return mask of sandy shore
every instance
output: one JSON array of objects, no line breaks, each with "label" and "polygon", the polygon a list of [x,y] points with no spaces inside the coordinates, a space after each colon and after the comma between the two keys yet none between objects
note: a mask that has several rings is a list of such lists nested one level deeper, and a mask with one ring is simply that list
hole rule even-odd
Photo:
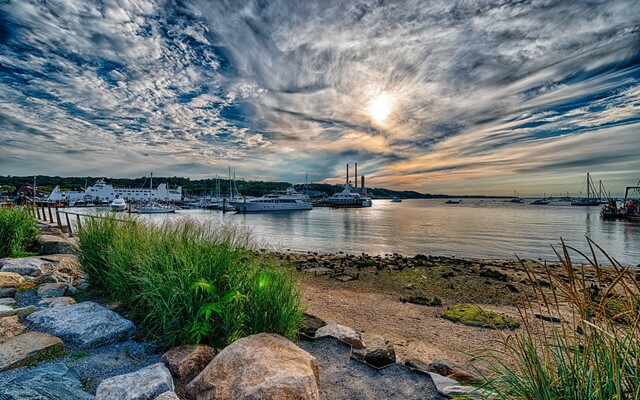
[{"label": "sandy shore", "polygon": [[[439,317],[446,308],[462,303],[474,303],[485,309],[507,315],[519,321],[521,317],[518,308],[533,298],[532,286],[528,280],[524,267],[530,270],[544,289],[548,285],[543,265],[533,260],[478,260],[420,256],[408,258],[397,255],[385,257],[358,256],[338,254],[330,255],[285,253],[277,256],[288,261],[300,271],[301,283],[308,312],[329,322],[339,323],[361,330],[365,341],[375,335],[383,336],[393,341],[399,360],[417,359],[427,363],[435,359],[446,359],[467,365],[471,355],[486,349],[503,350],[502,338],[520,331],[503,331],[467,326],[451,322]],[[442,301],[442,306],[427,306],[402,302],[409,296],[436,297]],[[592,268],[585,268],[586,282],[595,282],[596,274]],[[550,269],[563,276],[560,265],[551,265]],[[605,281],[614,274],[612,270],[605,269]],[[584,267],[575,266],[576,273]]]}]

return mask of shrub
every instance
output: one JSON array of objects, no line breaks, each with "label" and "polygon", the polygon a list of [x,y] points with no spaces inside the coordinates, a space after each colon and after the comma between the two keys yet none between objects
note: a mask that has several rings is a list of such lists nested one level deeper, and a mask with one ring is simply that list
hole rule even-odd
[{"label": "shrub", "polygon": [[38,239],[39,235],[36,219],[32,212],[26,207],[2,207],[0,210],[0,258],[5,257],[20,257],[28,254],[28,251],[32,249]]},{"label": "shrub", "polygon": [[[517,335],[505,337],[504,343],[506,359],[491,355],[482,357],[476,366],[479,373],[486,371],[484,386],[503,399],[549,399],[565,400],[574,399],[619,399],[640,399],[640,315],[639,284],[629,269],[623,267],[588,238],[592,256],[588,257],[581,252],[562,244],[562,254],[557,252],[563,271],[554,271],[545,264],[544,274],[551,287],[546,291],[538,284],[539,280],[532,271],[527,269],[529,280],[537,296],[537,302],[531,301],[521,311],[525,328]],[[573,265],[569,251],[580,253],[595,271],[597,285],[589,283],[583,268]],[[613,276],[604,274],[597,261],[595,247],[602,253],[612,265]],[[536,320],[535,316],[543,312],[560,316],[570,314],[570,318],[563,318],[554,325]]]},{"label": "shrub", "polygon": [[148,331],[151,337],[168,346],[199,342],[221,347],[241,337],[258,332],[274,332],[293,339],[302,318],[301,294],[292,275],[277,268],[275,260],[256,256],[247,232],[227,227],[215,229],[187,219],[157,226],[134,219],[119,221],[110,216],[85,222],[78,236],[78,253],[81,264],[95,290],[100,294],[123,305],[131,317]]}]

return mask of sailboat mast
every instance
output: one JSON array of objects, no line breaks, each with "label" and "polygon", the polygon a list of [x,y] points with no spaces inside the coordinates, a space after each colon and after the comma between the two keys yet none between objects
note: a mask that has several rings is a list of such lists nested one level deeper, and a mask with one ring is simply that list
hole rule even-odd
[{"label": "sailboat mast", "polygon": [[153,172],[151,172],[150,175],[150,202],[152,201],[153,195]]},{"label": "sailboat mast", "polygon": [[589,202],[590,198],[590,175],[591,174],[587,173],[587,202]]}]

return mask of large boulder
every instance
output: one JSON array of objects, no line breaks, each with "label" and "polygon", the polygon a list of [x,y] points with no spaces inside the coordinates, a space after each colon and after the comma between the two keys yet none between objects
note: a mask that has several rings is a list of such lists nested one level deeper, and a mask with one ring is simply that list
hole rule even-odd
[{"label": "large boulder", "polygon": [[126,340],[134,335],[135,327],[132,322],[123,318],[113,311],[92,302],[84,302],[63,307],[48,308],[29,315],[26,319],[34,330],[50,333],[61,338],[67,343],[82,349],[97,347],[107,344]]},{"label": "large boulder", "polygon": [[31,362],[54,356],[61,355],[64,351],[63,342],[58,338],[48,334],[37,332],[30,332],[14,336],[9,338],[0,345],[0,371],[3,371],[27,364]]},{"label": "large boulder", "polygon": [[116,376],[103,380],[97,388],[96,395],[96,400],[153,400],[160,395],[166,392],[172,392],[174,388],[173,380],[169,371],[162,363],[157,363],[132,373]]},{"label": "large boulder", "polygon": [[262,333],[240,339],[223,349],[213,360],[185,389],[185,393],[190,399],[205,400],[209,399],[228,400],[288,399],[305,400],[315,400],[320,398],[317,386],[318,372],[318,364],[316,358],[283,337],[275,334]]},{"label": "large boulder", "polygon": [[54,400],[92,400],[95,398],[84,391],[78,375],[74,370],[70,369],[63,363],[47,363],[29,371],[17,377],[17,378],[5,385],[0,385],[0,399],[7,400],[43,399]]},{"label": "large boulder", "polygon": [[317,338],[325,336],[330,336],[340,340],[352,346],[356,350],[361,350],[365,348],[365,345],[361,337],[361,333],[357,330],[349,327],[338,324],[332,323],[317,329],[315,336]]},{"label": "large boulder", "polygon": [[168,350],[162,357],[162,360],[168,367],[174,377],[180,381],[190,381],[204,369],[215,356],[215,352],[211,347],[204,345],[185,345]]},{"label": "large boulder", "polygon": [[17,316],[10,316],[6,317],[0,318],[0,344],[12,337],[20,334],[26,331],[26,326],[20,323]]},{"label": "large boulder", "polygon": [[53,267],[52,263],[36,257],[28,257],[26,258],[6,259],[3,261],[3,265],[0,272],[11,272],[16,273],[22,276],[37,277],[51,270]]}]

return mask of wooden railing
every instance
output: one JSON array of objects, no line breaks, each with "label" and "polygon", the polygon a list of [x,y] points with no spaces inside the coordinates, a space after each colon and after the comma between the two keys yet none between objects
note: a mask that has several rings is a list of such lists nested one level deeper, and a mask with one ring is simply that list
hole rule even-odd
[{"label": "wooden railing", "polygon": [[[35,216],[39,221],[55,225],[63,232],[73,236],[75,231],[82,229],[82,219],[86,220],[87,218],[96,219],[100,219],[111,218],[101,215],[89,214],[85,214],[63,210],[59,205],[45,202],[32,202],[24,205],[31,209]],[[117,221],[128,222],[130,221],[119,219]],[[73,222],[75,222],[75,227],[73,226]]]}]

